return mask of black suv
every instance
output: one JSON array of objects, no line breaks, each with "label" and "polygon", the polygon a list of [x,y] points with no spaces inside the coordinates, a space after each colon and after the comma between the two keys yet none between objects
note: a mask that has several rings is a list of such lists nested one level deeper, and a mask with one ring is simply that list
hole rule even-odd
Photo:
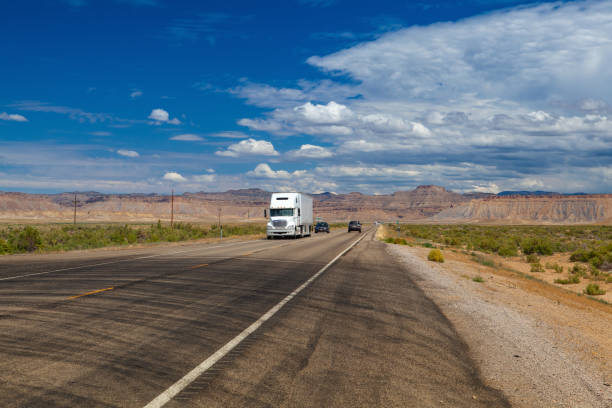
[{"label": "black suv", "polygon": [[361,225],[359,221],[350,221],[348,225],[348,232],[355,231],[361,232]]},{"label": "black suv", "polygon": [[315,226],[314,232],[316,233],[321,232],[325,232],[329,233],[330,231],[329,226],[327,222],[318,222]]}]

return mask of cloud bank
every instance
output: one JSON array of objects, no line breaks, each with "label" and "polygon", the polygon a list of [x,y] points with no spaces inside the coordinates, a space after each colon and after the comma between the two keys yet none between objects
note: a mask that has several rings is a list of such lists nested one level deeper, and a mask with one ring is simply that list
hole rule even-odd
[{"label": "cloud bank", "polygon": [[[278,137],[311,135],[315,147],[317,140],[329,144],[339,167],[332,169],[338,173],[319,173],[346,188],[359,187],[368,192],[414,186],[419,182],[440,184],[460,190],[543,188],[565,192],[580,191],[612,191],[612,181],[607,175],[612,167],[612,110],[608,102],[612,89],[612,2],[583,1],[514,8],[453,22],[405,28],[329,55],[308,57],[308,63],[330,75],[330,79],[293,88],[277,88],[264,84],[246,84],[231,91],[249,104],[272,109],[260,116],[240,119],[238,123],[252,131],[265,132]],[[286,153],[285,158],[310,157],[306,148]],[[368,172],[355,170],[350,177],[342,169],[355,163]],[[390,168],[411,170],[382,177]],[[458,172],[442,171],[453,168]]]}]

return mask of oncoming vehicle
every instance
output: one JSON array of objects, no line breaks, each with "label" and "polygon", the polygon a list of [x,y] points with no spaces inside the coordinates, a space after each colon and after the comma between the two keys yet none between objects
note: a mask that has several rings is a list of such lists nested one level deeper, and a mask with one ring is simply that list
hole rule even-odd
[{"label": "oncoming vehicle", "polygon": [[362,231],[360,222],[358,221],[350,221],[348,225],[348,232],[355,231],[361,232]]},{"label": "oncoming vehicle", "polygon": [[276,237],[286,237],[297,238],[311,235],[313,219],[313,208],[311,196],[303,193],[295,192],[291,193],[273,193],[271,199],[269,211],[269,220],[266,230],[267,239],[272,239]]},{"label": "oncoming vehicle", "polygon": [[322,232],[330,233],[329,225],[327,222],[318,222],[315,226],[315,233]]}]

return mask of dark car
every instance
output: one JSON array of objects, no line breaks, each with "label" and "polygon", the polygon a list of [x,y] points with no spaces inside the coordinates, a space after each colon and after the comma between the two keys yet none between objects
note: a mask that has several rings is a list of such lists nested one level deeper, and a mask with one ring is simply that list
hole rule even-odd
[{"label": "dark car", "polygon": [[359,221],[350,221],[348,225],[348,232],[355,231],[361,232],[361,225]]},{"label": "dark car", "polygon": [[327,222],[318,222],[315,226],[315,233],[321,232],[325,232],[329,233],[330,231],[329,226]]}]

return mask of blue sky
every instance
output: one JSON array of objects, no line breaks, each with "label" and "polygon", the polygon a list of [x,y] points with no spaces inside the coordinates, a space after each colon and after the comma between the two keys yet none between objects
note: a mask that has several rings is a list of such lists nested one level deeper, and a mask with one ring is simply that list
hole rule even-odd
[{"label": "blue sky", "polygon": [[211,2],[155,0],[25,0],[3,3],[0,24],[3,45],[0,54],[0,189],[7,191],[46,192],[79,191],[166,193],[171,185],[178,191],[223,191],[227,189],[257,187],[273,191],[284,190],[384,193],[409,189],[421,184],[438,184],[457,191],[546,190],[565,192],[612,192],[612,122],[609,101],[612,79],[612,3],[603,1],[531,2],[506,0],[406,1],[291,0],[270,2],[237,1]]}]

